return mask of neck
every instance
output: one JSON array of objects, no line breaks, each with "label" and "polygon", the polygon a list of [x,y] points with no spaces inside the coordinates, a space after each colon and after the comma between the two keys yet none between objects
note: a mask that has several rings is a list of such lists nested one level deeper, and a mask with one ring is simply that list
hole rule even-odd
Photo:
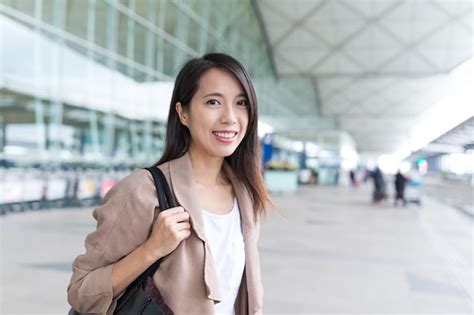
[{"label": "neck", "polygon": [[219,157],[211,157],[207,155],[204,155],[200,152],[196,150],[191,146],[189,150],[189,154],[191,162],[193,168],[193,172],[197,182],[200,184],[208,186],[215,186],[224,184],[226,181],[221,171],[224,159],[225,158]]}]

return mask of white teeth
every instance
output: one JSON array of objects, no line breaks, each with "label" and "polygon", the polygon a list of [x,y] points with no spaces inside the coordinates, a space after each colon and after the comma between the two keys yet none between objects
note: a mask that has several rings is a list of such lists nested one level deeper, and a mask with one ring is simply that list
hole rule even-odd
[{"label": "white teeth", "polygon": [[232,138],[237,134],[234,132],[229,133],[225,132],[212,132],[219,137],[223,138],[227,138],[228,139]]}]

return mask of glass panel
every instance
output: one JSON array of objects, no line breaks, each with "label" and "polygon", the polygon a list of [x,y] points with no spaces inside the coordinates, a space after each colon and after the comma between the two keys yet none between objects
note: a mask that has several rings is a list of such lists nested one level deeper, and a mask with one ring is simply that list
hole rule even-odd
[{"label": "glass panel", "polygon": [[2,0],[1,3],[9,6],[28,15],[33,16],[35,15],[35,1],[31,0],[19,0],[21,1],[16,0],[12,0],[6,1]]},{"label": "glass panel", "polygon": [[156,63],[155,64],[156,70],[160,72],[163,72],[164,56],[164,40],[159,36],[158,35],[155,39],[156,43],[155,48],[156,48],[154,56],[155,56]]},{"label": "glass panel", "polygon": [[52,0],[44,0],[42,6],[42,17],[43,21],[49,24],[53,24],[53,19],[54,1]]},{"label": "glass panel", "polygon": [[147,12],[148,0],[136,0],[135,3],[135,13],[139,15],[144,18],[147,18]]},{"label": "glass panel", "polygon": [[135,12],[142,17],[146,19],[154,24],[156,23],[156,16],[158,8],[158,1],[156,0],[136,0]]},{"label": "glass panel", "polygon": [[129,5],[129,0],[120,0],[119,2],[125,6],[128,7]]},{"label": "glass panel", "polygon": [[[214,30],[219,31],[217,27],[218,23],[218,16],[222,14],[220,10],[211,10],[209,14],[209,18],[208,23],[209,27]],[[212,0],[209,0],[209,7],[212,8],[213,8],[219,5]]]},{"label": "glass panel", "polygon": [[174,68],[175,63],[174,61],[176,48],[174,46],[167,42],[165,42],[164,45],[164,65],[163,70],[164,74],[174,77],[175,73],[175,66]]},{"label": "glass panel", "polygon": [[205,0],[196,1],[198,0],[188,0],[188,1],[183,3],[188,6],[188,8],[195,12],[198,16],[199,15],[201,14],[201,10],[202,4],[204,1]]},{"label": "glass panel", "polygon": [[198,51],[199,49],[200,32],[204,31],[200,25],[194,21],[193,20],[189,20],[188,35],[188,47],[189,45],[191,49]]},{"label": "glass panel", "polygon": [[165,16],[167,15],[166,10],[168,9],[168,5],[170,6],[172,5],[167,3],[167,0],[157,0],[157,6],[156,4],[157,10],[157,16],[156,25],[160,28],[164,30],[165,20]]},{"label": "glass panel", "polygon": [[119,12],[118,17],[118,22],[117,47],[117,51],[120,55],[125,56],[127,56],[127,48],[128,26],[128,17],[125,15]]},{"label": "glass panel", "polygon": [[166,10],[165,21],[165,31],[169,34],[173,36],[177,35],[176,34],[176,17],[177,13],[176,8],[173,4],[169,3],[167,6]]},{"label": "glass panel", "polygon": [[107,29],[108,9],[108,5],[103,1],[97,1],[95,9],[95,43],[105,48],[107,47]]},{"label": "glass panel", "polygon": [[67,2],[65,23],[66,31],[70,33],[78,36],[82,38],[87,38],[87,23],[88,5],[88,1],[73,1],[69,0]]},{"label": "glass panel", "polygon": [[147,37],[146,35],[147,43],[147,49],[150,49],[149,50],[146,54],[146,66],[152,69],[156,69],[156,54],[157,40],[157,36],[153,33],[151,31],[147,31]]},{"label": "glass panel", "polygon": [[145,65],[146,63],[145,57],[146,41],[146,30],[141,24],[135,23],[134,32],[134,60],[139,63]]}]

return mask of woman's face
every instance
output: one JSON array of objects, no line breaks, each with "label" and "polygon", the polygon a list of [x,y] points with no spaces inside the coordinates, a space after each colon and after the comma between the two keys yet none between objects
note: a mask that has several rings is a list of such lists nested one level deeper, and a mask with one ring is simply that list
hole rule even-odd
[{"label": "woman's face", "polygon": [[198,151],[200,155],[211,157],[225,157],[231,155],[236,149],[244,137],[247,129],[248,121],[248,100],[240,83],[232,74],[225,70],[213,68],[204,73],[200,80],[198,89],[192,98],[188,110],[183,110],[181,104],[177,102],[176,109],[180,117],[181,122],[190,130],[192,140],[190,150]]}]

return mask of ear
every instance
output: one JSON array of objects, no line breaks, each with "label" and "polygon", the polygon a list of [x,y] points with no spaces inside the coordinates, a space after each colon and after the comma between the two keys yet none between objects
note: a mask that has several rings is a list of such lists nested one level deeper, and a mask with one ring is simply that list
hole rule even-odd
[{"label": "ear", "polygon": [[175,108],[181,123],[186,126],[189,126],[187,125],[188,119],[187,114],[186,110],[185,110],[180,102],[177,102],[175,106]]}]

